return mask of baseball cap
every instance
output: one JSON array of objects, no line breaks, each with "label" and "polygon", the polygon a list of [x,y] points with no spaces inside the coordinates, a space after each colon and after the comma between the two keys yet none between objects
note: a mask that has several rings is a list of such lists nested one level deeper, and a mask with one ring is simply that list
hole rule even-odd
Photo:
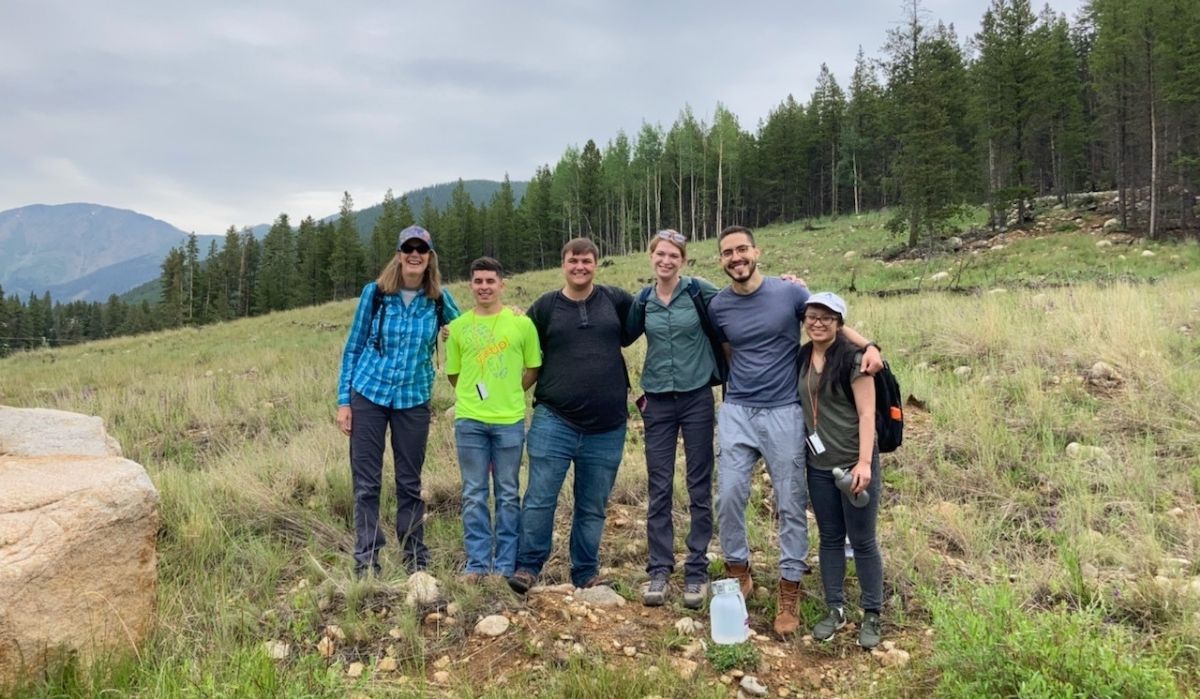
[{"label": "baseball cap", "polygon": [[806,308],[815,305],[823,306],[839,314],[844,322],[847,316],[847,306],[845,301],[839,296],[831,292],[820,292],[810,296],[806,303]]},{"label": "baseball cap", "polygon": [[399,234],[396,249],[400,250],[404,243],[414,239],[425,243],[430,249],[434,248],[433,242],[430,233],[422,227],[416,225],[412,225],[402,230]]}]

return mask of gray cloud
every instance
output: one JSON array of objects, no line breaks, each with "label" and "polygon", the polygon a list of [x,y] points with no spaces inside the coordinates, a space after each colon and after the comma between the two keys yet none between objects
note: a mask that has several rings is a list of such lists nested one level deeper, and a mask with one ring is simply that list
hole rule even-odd
[{"label": "gray cloud", "polygon": [[[721,101],[750,129],[789,93],[806,101],[824,61],[846,85],[858,46],[875,57],[903,13],[895,0],[848,3],[768,2],[622,2],[394,4],[299,2],[236,3],[220,0],[188,5],[117,0],[104,3],[10,0],[0,7],[0,207],[88,200],[141,211],[202,233],[270,220],[283,210],[293,217],[336,211],[343,190],[350,190],[360,207],[378,201],[387,187],[399,191],[457,178],[528,178],[539,164],[555,161],[566,146],[593,138],[603,145],[621,129],[632,135],[644,121],[670,126],[686,103],[703,119]],[[963,38],[975,32],[987,2],[928,1],[929,17],[953,22]],[[1080,0],[1054,0],[1053,8],[1074,14]]]}]

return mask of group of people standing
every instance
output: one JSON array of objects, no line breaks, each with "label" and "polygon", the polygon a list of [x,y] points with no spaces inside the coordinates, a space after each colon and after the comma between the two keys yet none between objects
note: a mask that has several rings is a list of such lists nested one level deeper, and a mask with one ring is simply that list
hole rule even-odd
[{"label": "group of people standing", "polygon": [[[534,586],[551,552],[555,513],[562,485],[573,466],[573,504],[569,546],[571,581],[578,587],[602,586],[599,552],[608,503],[624,450],[630,385],[621,349],[645,334],[646,354],[638,406],[644,422],[648,489],[647,533],[648,561],[642,601],[649,606],[666,602],[675,565],[672,507],[677,440],[683,437],[690,520],[681,599],[687,608],[701,608],[708,595],[708,548],[713,528],[714,426],[719,442],[717,521],[726,570],[748,597],[754,588],[745,520],[754,464],[762,457],[772,485],[780,551],[774,631],[785,637],[799,630],[797,610],[809,550],[806,512],[810,494],[820,533],[819,561],[829,614],[812,629],[816,639],[829,640],[844,624],[845,538],[853,546],[864,612],[858,643],[869,648],[879,643],[883,567],[875,535],[880,477],[875,435],[873,373],[883,366],[878,347],[845,325],[846,302],[832,293],[810,295],[803,281],[763,276],[756,266],[761,252],[750,229],[731,225],[718,238],[720,265],[732,283],[724,289],[682,273],[687,264],[687,238],[674,230],[659,231],[648,246],[654,281],[635,297],[621,288],[595,283],[600,250],[587,238],[571,239],[561,251],[564,286],[540,296],[522,316],[503,305],[503,267],[490,257],[471,263],[469,284],[475,307],[463,314],[440,283],[431,235],[416,225],[401,231],[394,260],[363,290],[344,352],[339,387],[338,425],[349,437],[355,500],[355,573],[377,573],[384,539],[377,522],[385,434],[390,425],[397,484],[397,533],[405,566],[411,571],[426,568],[420,476],[428,432],[437,338],[446,334],[446,372],[456,392],[455,436],[462,477],[466,582],[497,573],[520,595]],[[836,466],[852,474],[851,493],[871,492],[870,506],[854,508],[830,475]],[[528,454],[529,471],[523,500],[517,489],[522,447]],[[524,393],[533,386],[535,409],[526,433]],[[725,386],[719,421],[714,406],[714,385]],[[494,523],[488,505],[489,489],[495,496]],[[801,353],[800,326],[810,339]]]}]

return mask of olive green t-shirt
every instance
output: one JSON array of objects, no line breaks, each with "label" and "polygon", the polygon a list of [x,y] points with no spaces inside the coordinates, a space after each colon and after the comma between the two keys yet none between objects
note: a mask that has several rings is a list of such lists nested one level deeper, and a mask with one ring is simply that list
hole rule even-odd
[{"label": "olive green t-shirt", "polygon": [[523,369],[541,366],[541,352],[537,333],[529,317],[516,315],[505,307],[497,315],[477,317],[474,311],[466,312],[450,323],[446,351],[446,374],[457,375],[455,417],[476,420],[489,424],[513,424],[524,420],[526,404],[522,384]]},{"label": "olive green t-shirt", "polygon": [[[809,450],[806,456],[808,464],[818,469],[829,470],[838,467],[845,469],[851,468],[857,463],[859,451],[858,416],[853,397],[844,395],[842,381],[836,377],[832,377],[823,388],[819,389],[821,373],[814,371],[811,365],[802,369],[799,379],[799,391],[808,434],[817,433],[826,450],[818,455]],[[855,351],[850,378],[852,382],[860,376],[862,353]],[[835,370],[826,364],[822,371]]]}]

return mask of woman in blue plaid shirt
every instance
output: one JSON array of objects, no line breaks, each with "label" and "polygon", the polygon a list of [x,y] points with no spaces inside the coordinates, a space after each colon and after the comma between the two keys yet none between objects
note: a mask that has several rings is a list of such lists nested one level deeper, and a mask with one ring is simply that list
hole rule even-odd
[{"label": "woman in blue plaid shirt", "polygon": [[437,257],[429,231],[413,225],[400,232],[396,254],[376,279],[364,286],[345,347],[339,379],[337,422],[342,432],[350,437],[350,455],[355,503],[355,530],[354,571],[358,577],[380,572],[379,552],[387,542],[379,527],[379,508],[385,435],[390,425],[397,496],[396,532],[406,569],[410,572],[427,568],[428,551],[423,541],[424,502],[421,497],[421,476],[431,415],[430,402],[432,393],[437,336],[441,327],[460,314],[450,294],[442,289]]}]

